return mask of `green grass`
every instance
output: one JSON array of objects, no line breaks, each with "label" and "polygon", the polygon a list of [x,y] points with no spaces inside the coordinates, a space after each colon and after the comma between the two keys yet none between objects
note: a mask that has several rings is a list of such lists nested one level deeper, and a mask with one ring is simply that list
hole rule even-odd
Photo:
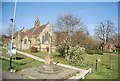
[{"label": "green grass", "polygon": [[[92,73],[87,75],[85,78],[88,79],[117,79],[118,77],[118,56],[116,55],[111,55],[111,65],[112,69],[107,69],[107,68],[110,64],[110,55],[109,54],[99,55],[96,54],[92,55],[84,55],[85,59],[89,61],[90,62],[94,62],[93,71]],[[98,69],[96,72],[95,67],[95,61],[97,58],[101,59],[101,63],[98,63]]]},{"label": "green grass", "polygon": [[[31,58],[28,57],[21,54],[17,53],[17,57],[23,58],[21,59],[16,59],[19,60],[23,60],[21,61],[25,64],[17,63],[13,62],[13,66],[17,71],[27,68],[35,67],[38,66],[43,65],[43,62],[40,62]],[[2,69],[7,70],[9,70],[10,61],[9,60],[1,59],[0,60],[2,60]],[[2,49],[2,56],[8,57],[10,56],[6,54],[6,49]],[[13,58],[15,58],[15,55],[13,55]]]},{"label": "green grass", "polygon": [[[83,54],[82,56],[84,57],[86,64],[85,62],[85,66],[74,66],[76,67],[84,69],[87,69],[92,67],[93,69],[93,71],[90,75],[90,73],[84,78],[87,79],[117,79],[118,77],[118,56],[116,55],[111,55],[111,63],[112,69],[107,69],[108,65],[110,65],[110,54],[105,54],[101,55],[97,54],[89,55],[91,54]],[[66,61],[63,57],[62,58],[58,52],[52,52],[52,55],[55,62],[57,62],[65,64],[70,65],[68,61]],[[48,54],[48,52],[42,52],[30,53],[29,50],[23,50],[21,51],[26,52],[39,57],[44,59]],[[98,59],[98,58],[102,60],[100,61],[102,62],[98,63],[98,69],[96,72],[95,67],[96,59]],[[93,66],[92,64],[93,62]]]}]

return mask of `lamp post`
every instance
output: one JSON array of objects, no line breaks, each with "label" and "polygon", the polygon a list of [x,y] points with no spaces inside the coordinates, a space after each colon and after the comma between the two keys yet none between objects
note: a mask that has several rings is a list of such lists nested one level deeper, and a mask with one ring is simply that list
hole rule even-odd
[{"label": "lamp post", "polygon": [[[14,14],[13,18],[10,19],[13,25],[12,28],[12,37],[11,44],[11,48],[10,51],[11,49],[10,54],[10,72],[13,72],[12,63],[12,55],[13,43],[13,37],[15,25],[15,21],[16,11],[17,0],[15,0],[14,10]],[[15,58],[16,58],[16,57],[15,56]]]}]

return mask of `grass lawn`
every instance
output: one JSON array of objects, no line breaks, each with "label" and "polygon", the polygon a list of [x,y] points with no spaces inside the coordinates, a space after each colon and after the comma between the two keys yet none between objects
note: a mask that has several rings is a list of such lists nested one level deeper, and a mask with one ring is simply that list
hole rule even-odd
[{"label": "grass lawn", "polygon": [[[84,69],[88,69],[88,68],[92,67],[93,70],[91,71],[93,71],[90,75],[90,73],[84,78],[87,79],[117,79],[118,77],[118,55],[111,55],[111,63],[112,69],[107,69],[107,68],[110,63],[110,54],[105,54],[101,55],[95,54],[92,55],[86,54],[81,55],[83,56],[86,62],[85,66],[76,66],[76,67]],[[66,61],[63,57],[62,58],[58,52],[52,52],[53,58],[55,62],[57,62],[65,64],[70,65],[68,61]],[[28,50],[21,50],[24,52],[29,53],[33,55],[37,56],[44,59],[48,54],[48,52],[42,52],[30,53],[30,51]],[[96,59],[98,59],[98,58],[102,60],[100,61],[102,62],[98,63],[98,70],[96,71],[95,69]]]},{"label": "grass lawn", "polygon": [[[85,78],[86,79],[117,79],[118,77],[118,56],[116,55],[111,55],[111,63],[112,69],[107,69],[108,65],[110,65],[110,55],[109,54],[99,55],[96,54],[92,55],[84,55],[85,58],[90,62],[94,62],[93,68],[93,72],[92,73],[87,75]],[[98,69],[96,72],[95,67],[95,60],[98,58],[102,59],[101,60],[100,64],[99,62],[98,65]]]},{"label": "grass lawn", "polygon": [[[17,59],[15,60],[22,60],[23,64],[19,63],[13,62],[13,66],[16,70],[17,71],[27,68],[39,66],[44,64],[42,63],[44,62],[40,62],[31,58],[28,57],[21,54],[17,53]],[[0,59],[1,60],[2,60],[2,68],[5,70],[9,70],[10,66],[9,68],[10,62],[10,61],[5,59]],[[2,50],[2,56],[7,57],[8,57],[10,56],[6,54],[6,49],[1,49],[0,48],[0,52]],[[13,58],[15,58],[15,55],[13,55]]]}]

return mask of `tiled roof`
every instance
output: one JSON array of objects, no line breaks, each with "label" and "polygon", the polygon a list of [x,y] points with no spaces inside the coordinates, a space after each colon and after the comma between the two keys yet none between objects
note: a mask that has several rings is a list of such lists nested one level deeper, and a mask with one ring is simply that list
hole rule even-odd
[{"label": "tiled roof", "polygon": [[18,36],[18,33],[20,35],[21,39],[22,40],[26,35],[29,39],[30,38],[33,36],[34,37],[38,37],[38,35],[44,30],[42,29],[46,29],[44,28],[49,24],[43,24],[45,25],[35,27],[30,29],[25,32],[23,32],[19,31],[14,34],[14,37]]},{"label": "tiled roof", "polygon": [[35,36],[33,37],[38,37],[38,35],[44,30],[42,29],[46,29],[44,28],[49,24],[44,24],[44,25],[36,27],[34,31],[31,33]]}]

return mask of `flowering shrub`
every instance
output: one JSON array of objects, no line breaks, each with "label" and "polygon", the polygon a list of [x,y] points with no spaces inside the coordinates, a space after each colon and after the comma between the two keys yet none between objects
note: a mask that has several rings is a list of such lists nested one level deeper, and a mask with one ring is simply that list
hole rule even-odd
[{"label": "flowering shrub", "polygon": [[68,53],[69,53],[69,62],[70,64],[75,66],[79,66],[83,64],[84,58],[80,55],[85,53],[85,48],[78,46],[74,46],[76,47],[70,47],[70,49]]},{"label": "flowering shrub", "polygon": [[85,48],[83,47],[81,47],[77,45],[77,46],[74,47],[70,47],[69,53],[74,52],[72,53],[84,54],[85,52]]}]

